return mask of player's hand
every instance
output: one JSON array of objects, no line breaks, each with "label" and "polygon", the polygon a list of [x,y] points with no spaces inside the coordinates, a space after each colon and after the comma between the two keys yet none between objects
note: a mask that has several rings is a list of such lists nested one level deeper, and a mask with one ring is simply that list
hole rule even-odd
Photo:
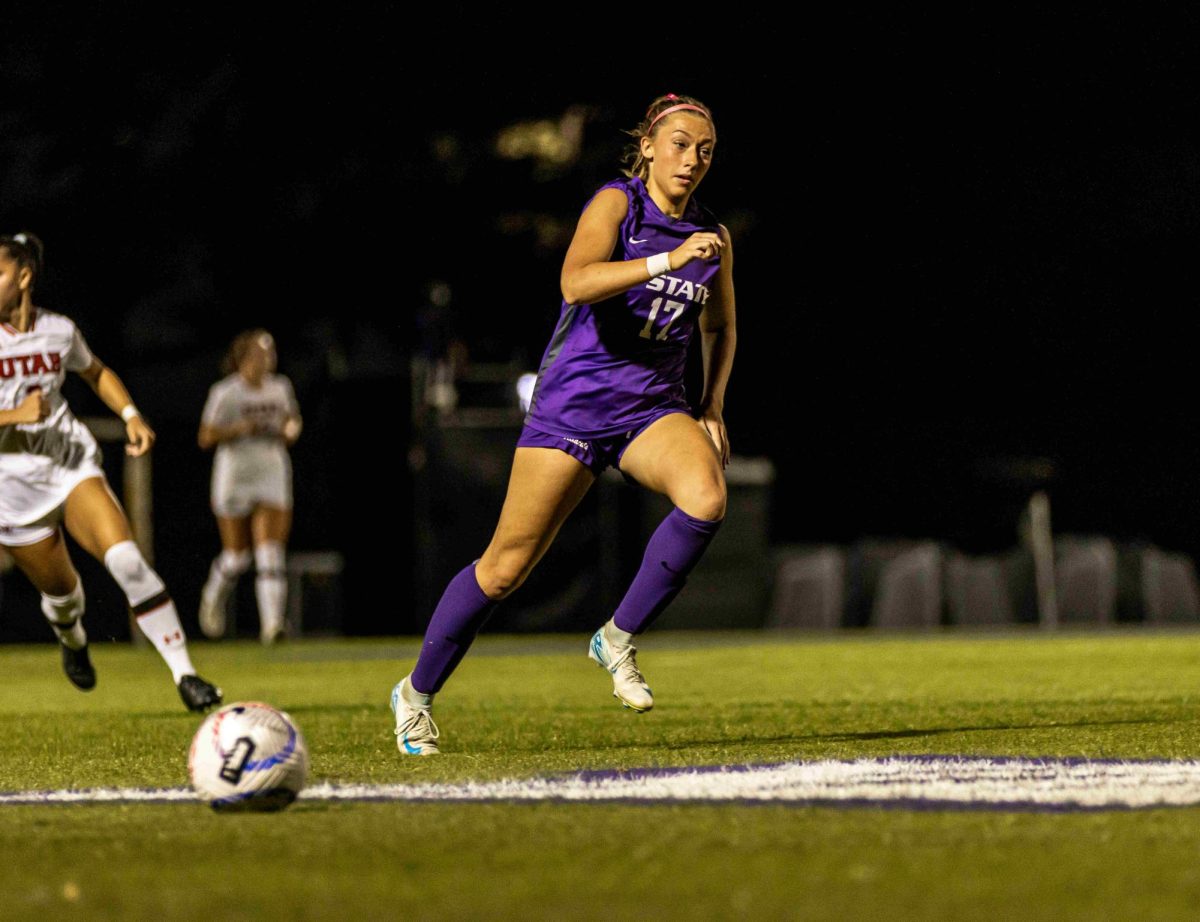
[{"label": "player's hand", "polygon": [[274,420],[264,419],[259,420],[254,423],[250,434],[263,437],[287,441],[287,423],[277,424]]},{"label": "player's hand", "polygon": [[141,416],[132,416],[126,425],[128,443],[126,447],[126,453],[132,457],[136,457],[146,454],[152,446],[156,438],[155,434]]},{"label": "player's hand", "polygon": [[300,420],[294,417],[288,417],[285,421],[281,431],[281,435],[286,444],[290,446],[295,443],[299,436],[301,431],[301,424]]},{"label": "player's hand", "polygon": [[712,441],[724,469],[728,466],[730,459],[730,447],[726,428],[721,413],[713,409],[708,409],[702,413],[699,421]]},{"label": "player's hand", "polygon": [[252,418],[244,417],[235,422],[228,428],[230,440],[238,438],[251,436],[259,434],[259,428],[256,422]]},{"label": "player's hand", "polygon": [[698,232],[693,234],[682,244],[671,252],[669,261],[672,269],[679,269],[696,259],[709,259],[719,256],[726,243],[718,234],[709,232]]},{"label": "player's hand", "polygon": [[30,389],[25,398],[16,409],[17,416],[15,422],[23,424],[30,424],[40,422],[48,417],[50,410],[49,403],[45,398],[39,386]]}]

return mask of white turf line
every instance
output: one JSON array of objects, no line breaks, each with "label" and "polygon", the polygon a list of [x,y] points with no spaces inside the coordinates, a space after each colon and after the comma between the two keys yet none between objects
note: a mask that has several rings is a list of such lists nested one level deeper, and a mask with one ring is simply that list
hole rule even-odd
[{"label": "white turf line", "polygon": [[[1200,761],[1095,762],[1056,760],[915,757],[848,761],[797,762],[763,766],[586,773],[578,776],[448,784],[391,785],[313,784],[299,795],[303,801],[559,801],[827,803],[847,802],[939,807],[1009,807],[1040,810],[1061,810],[1200,805]],[[153,789],[131,788],[0,793],[0,805],[195,801],[195,795],[187,788]]]}]

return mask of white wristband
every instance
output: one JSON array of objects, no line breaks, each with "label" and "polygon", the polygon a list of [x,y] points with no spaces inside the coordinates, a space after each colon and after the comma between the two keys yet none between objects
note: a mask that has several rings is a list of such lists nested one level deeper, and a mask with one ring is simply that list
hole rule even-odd
[{"label": "white wristband", "polygon": [[654,255],[647,258],[646,267],[650,275],[651,279],[671,271],[669,259],[669,252],[663,252]]},{"label": "white wristband", "polygon": [[123,421],[128,422],[133,418],[141,415],[135,406],[131,403],[123,408],[120,414]]}]

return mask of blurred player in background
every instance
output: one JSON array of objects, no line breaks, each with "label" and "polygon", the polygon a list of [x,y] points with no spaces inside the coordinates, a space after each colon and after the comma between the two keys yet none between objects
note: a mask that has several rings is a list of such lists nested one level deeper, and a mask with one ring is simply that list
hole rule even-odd
[{"label": "blurred player in background", "polygon": [[252,551],[256,570],[256,593],[260,622],[260,639],[268,645],[283,637],[286,594],[285,550],[292,522],[292,472],[288,450],[301,434],[302,422],[290,379],[276,373],[277,356],[273,336],[263,329],[244,331],[233,340],[225,361],[227,376],[212,386],[203,412],[198,439],[201,449],[216,448],[211,483],[211,506],[217,521],[223,551],[213,561],[202,595],[200,611],[201,630],[212,639],[225,635],[227,602],[239,576],[249,569]]},{"label": "blurred player in background", "polygon": [[85,605],[82,583],[70,560],[62,528],[106,567],[125,594],[139,626],[169,666],[184,704],[196,712],[221,703],[221,691],[195,674],[175,605],[159,575],[149,566],[135,542],[127,518],[104,478],[99,447],[90,432],[74,417],[60,391],[67,371],[78,372],[110,409],[125,421],[130,456],[148,453],[156,437],[137,410],[119,377],[92,354],[75,324],[68,318],[33,305],[33,291],[43,267],[43,247],[33,234],[0,235],[0,542],[42,595],[42,609],[60,641],[63,668],[71,682],[84,691],[95,687],[96,679],[82,622]]},{"label": "blurred player in background", "polygon": [[[675,507],[651,537],[640,569],[614,616],[593,635],[588,655],[611,673],[615,698],[640,713],[654,706],[651,691],[636,665],[634,641],[676,596],[721,524],[727,503],[724,470],[730,451],[722,412],[736,342],[731,243],[728,231],[692,196],[709,169],[717,133],[708,108],[694,98],[672,95],[656,98],[632,135],[625,178],[601,186],[584,208],[563,264],[561,317],[543,358],[526,423],[518,440],[507,494],[494,537],[482,556],[451,580],[433,614],[416,667],[392,691],[399,751],[424,756],[438,752],[438,730],[431,717],[432,702],[498,603],[521,585],[599,474],[611,464],[635,482],[669,497]],[[704,383],[698,420],[691,415],[684,388],[687,350],[697,323],[701,331]]]}]

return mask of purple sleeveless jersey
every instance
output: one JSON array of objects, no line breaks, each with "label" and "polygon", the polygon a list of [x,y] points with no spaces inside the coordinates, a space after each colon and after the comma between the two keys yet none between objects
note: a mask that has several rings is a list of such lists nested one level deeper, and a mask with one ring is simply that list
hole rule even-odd
[{"label": "purple sleeveless jersey", "polygon": [[[692,261],[681,269],[669,272],[596,304],[562,302],[560,319],[542,360],[526,424],[546,432],[600,438],[626,433],[667,408],[688,409],[684,381],[688,346],[700,312],[710,295],[720,263],[720,257]],[[693,197],[679,220],[665,216],[652,200],[641,178],[611,181],[598,189],[619,188],[627,194],[629,205],[611,261],[639,259],[675,248],[697,231],[719,232],[717,219]]]}]

